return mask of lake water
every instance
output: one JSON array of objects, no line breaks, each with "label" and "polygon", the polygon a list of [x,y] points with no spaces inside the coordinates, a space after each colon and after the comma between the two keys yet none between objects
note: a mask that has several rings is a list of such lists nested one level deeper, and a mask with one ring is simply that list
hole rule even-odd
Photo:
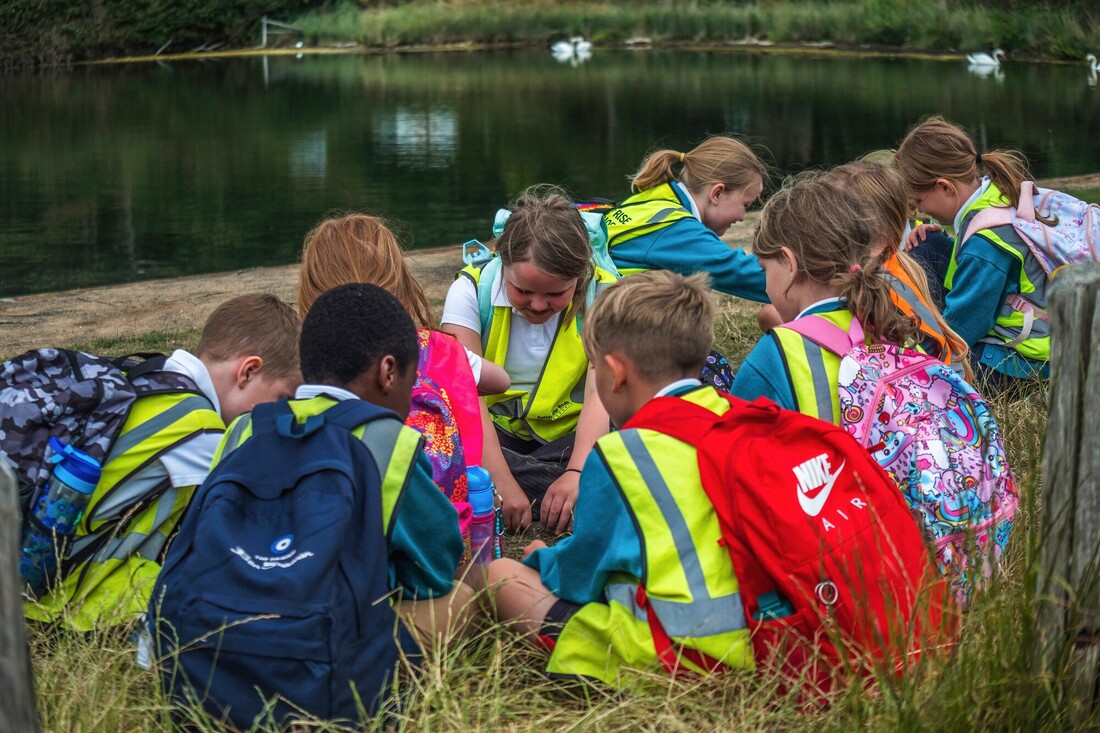
[{"label": "lake water", "polygon": [[544,51],[283,57],[91,67],[41,75],[0,79],[0,296],[294,262],[307,230],[328,212],[363,211],[387,216],[408,247],[431,247],[489,236],[493,212],[530,183],[562,184],[578,196],[625,197],[629,175],[654,146],[687,150],[709,133],[737,132],[768,151],[778,173],[844,162],[870,150],[895,146],[909,126],[926,114],[940,113],[975,130],[983,150],[1000,145],[1022,149],[1041,178],[1100,171],[1100,90],[1088,85],[1085,67],[1015,64],[984,77],[969,72],[964,61],[862,59],[718,52],[599,51],[579,66],[558,63]]}]

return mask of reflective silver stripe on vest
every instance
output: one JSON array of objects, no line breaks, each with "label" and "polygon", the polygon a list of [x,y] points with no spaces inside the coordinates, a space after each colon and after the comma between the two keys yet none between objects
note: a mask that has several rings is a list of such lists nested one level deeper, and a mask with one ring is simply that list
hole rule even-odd
[{"label": "reflective silver stripe on vest", "polygon": [[[739,593],[711,598],[692,537],[679,506],[641,438],[635,430],[621,432],[621,440],[660,510],[672,537],[693,601],[689,603],[672,602],[649,598],[649,602],[657,613],[667,633],[672,637],[707,636],[740,630],[746,627],[746,621]],[[634,606],[633,601],[623,605]]]},{"label": "reflective silver stripe on vest", "polygon": [[[147,559],[157,560],[169,538],[158,530],[170,519],[180,489],[170,486],[157,498],[155,514],[147,533],[142,533],[128,527],[120,529],[125,533],[121,536],[112,536],[87,562],[100,563],[113,559],[124,561],[136,554]],[[75,539],[69,554],[73,556],[79,555],[85,548],[101,540],[101,534],[98,532]],[[141,480],[145,487],[143,491],[152,491],[158,484],[168,480],[163,474],[158,482],[155,476],[143,476]],[[141,513],[147,512],[150,507],[146,506],[141,509]],[[131,501],[137,495],[130,494]],[[136,514],[129,519],[138,519]],[[121,530],[117,527],[112,531],[116,532]]]},{"label": "reflective silver stripe on vest", "polygon": [[378,469],[380,482],[385,477],[389,462],[393,455],[403,424],[394,419],[387,419],[383,418],[370,422],[365,425],[361,440],[369,451]]},{"label": "reflective silver stripe on vest", "polygon": [[[690,604],[666,601],[649,597],[648,602],[656,612],[667,634],[671,637],[681,639],[713,636],[745,629],[747,625],[740,593],[713,598],[697,599]],[[637,620],[648,624],[647,610],[638,606],[636,602],[637,585],[617,583],[606,586],[606,597],[628,608]]]},{"label": "reflective silver stripe on vest", "polygon": [[833,421],[832,390],[824,364],[822,347],[803,337],[808,367],[813,381],[818,418],[827,421]]},{"label": "reflective silver stripe on vest", "polygon": [[226,455],[239,447],[243,433],[251,424],[251,415],[248,414],[235,422],[224,441],[224,446],[221,458],[224,460]]},{"label": "reflective silver stripe on vest", "polygon": [[922,326],[926,327],[937,334],[946,344],[946,339],[933,314],[917,294],[905,282],[888,272],[884,272],[883,275],[892,288],[910,307],[922,322]]},{"label": "reflective silver stripe on vest", "polygon": [[687,211],[681,206],[676,206],[659,210],[642,224],[644,226],[659,223],[675,213]]},{"label": "reflective silver stripe on vest", "polygon": [[203,409],[212,410],[211,403],[205,398],[197,395],[193,395],[160,413],[119,437],[111,451],[111,457],[123,455],[140,443],[149,439],[154,435],[192,412]]},{"label": "reflective silver stripe on vest", "polygon": [[92,526],[104,521],[116,520],[139,499],[157,487],[161,483],[169,480],[168,473],[162,462],[158,460],[151,463],[139,472],[132,475],[123,482],[117,485],[99,501],[95,502],[91,522]]}]

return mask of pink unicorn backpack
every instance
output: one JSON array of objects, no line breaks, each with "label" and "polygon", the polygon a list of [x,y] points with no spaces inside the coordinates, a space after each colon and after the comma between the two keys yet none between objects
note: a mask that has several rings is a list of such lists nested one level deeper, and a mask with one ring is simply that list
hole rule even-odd
[{"label": "pink unicorn backpack", "polygon": [[974,587],[991,576],[1001,559],[1012,528],[1019,493],[1005,454],[998,426],[984,399],[958,374],[937,359],[915,350],[887,344],[866,344],[861,324],[854,318],[848,332],[825,319],[811,316],[785,325],[841,358],[837,384],[842,427],[866,448],[898,486],[923,533],[932,546],[940,569],[949,580],[956,600],[964,607]]}]

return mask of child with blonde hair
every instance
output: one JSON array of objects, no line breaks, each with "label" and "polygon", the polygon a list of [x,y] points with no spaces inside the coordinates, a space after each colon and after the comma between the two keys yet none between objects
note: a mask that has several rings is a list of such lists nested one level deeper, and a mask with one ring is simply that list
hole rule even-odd
[{"label": "child with blonde hair", "polygon": [[767,177],[766,167],[746,144],[732,137],[712,136],[687,153],[664,148],[649,154],[632,178],[632,190],[637,192],[605,216],[609,249],[616,266],[623,275],[654,269],[665,269],[684,274],[707,273],[713,287],[721,292],[763,303],[767,302],[763,274],[752,256],[740,248],[732,248],[720,239],[732,224],[742,221],[748,208],[762,193]]},{"label": "child with blonde hair", "polygon": [[411,315],[418,331],[419,358],[414,395],[427,380],[437,385],[455,417],[452,425],[438,406],[429,411],[415,403],[407,422],[425,436],[425,450],[432,462],[433,478],[453,502],[460,504],[467,500],[466,465],[480,465],[482,452],[482,407],[477,391],[498,392],[508,389],[509,381],[503,369],[466,350],[451,336],[433,329],[434,320],[427,297],[409,270],[395,236],[380,218],[363,214],[350,214],[323,220],[306,235],[302,252],[296,305],[303,318],[321,294],[341,285],[360,283],[377,285],[393,295]]},{"label": "child with blonde hair", "polygon": [[[737,580],[728,551],[713,540],[721,536],[718,520],[702,486],[694,448],[656,431],[626,430],[602,436],[584,464],[574,533],[551,547],[538,540],[526,546],[523,563],[508,559],[493,561],[488,572],[499,618],[553,650],[546,670],[552,674],[578,675],[615,684],[624,668],[643,669],[658,662],[651,628],[633,605],[641,582],[661,608],[668,633],[688,646],[734,668],[753,668],[749,633],[737,600]],[[593,367],[592,379],[614,423],[622,428],[641,407],[655,397],[671,394],[723,415],[731,405],[697,378],[712,343],[714,306],[704,275],[687,278],[667,271],[652,271],[623,279],[601,294],[587,320],[582,338]],[[635,442],[676,490],[666,495],[674,513],[692,537],[677,538],[703,549],[687,571],[676,552],[662,551],[661,513],[655,511],[642,467],[634,466]],[[700,589],[679,588],[701,577],[713,598],[699,598]],[[662,563],[648,563],[658,553]]]},{"label": "child with blonde hair", "polygon": [[1013,149],[979,153],[970,136],[960,127],[936,115],[911,128],[893,159],[918,210],[952,226],[957,235],[944,284],[947,291],[943,317],[971,348],[971,362],[979,380],[1006,387],[1012,380],[1049,376],[1050,328],[1042,316],[1047,308],[1047,276],[1025,242],[1010,224],[982,230],[964,239],[968,224],[980,211],[991,206],[1018,205],[1021,182],[1030,179],[1025,158]]},{"label": "child with blonde hair", "polygon": [[557,189],[530,188],[512,205],[512,212],[495,244],[497,257],[484,267],[470,266],[462,270],[447,294],[442,320],[443,330],[456,336],[470,350],[505,368],[512,382],[509,391],[485,398],[492,416],[492,429],[486,429],[484,465],[488,468],[503,501],[504,520],[510,529],[526,528],[537,505],[539,522],[552,531],[562,532],[570,525],[578,489],[578,473],[597,438],[608,431],[607,415],[595,393],[581,339],[582,317],[597,288],[613,282],[616,276],[595,266],[588,233],[577,207]]}]

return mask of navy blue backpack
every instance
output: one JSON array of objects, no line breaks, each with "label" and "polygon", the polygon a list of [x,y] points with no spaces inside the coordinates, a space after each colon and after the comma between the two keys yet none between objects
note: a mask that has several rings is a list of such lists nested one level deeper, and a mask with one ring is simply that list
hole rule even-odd
[{"label": "navy blue backpack", "polygon": [[210,715],[248,730],[258,715],[271,713],[279,726],[306,714],[325,719],[360,719],[360,708],[373,717],[385,703],[401,651],[412,657],[420,652],[388,603],[387,545],[383,529],[379,469],[366,446],[350,430],[375,420],[399,420],[395,414],[364,401],[351,399],[299,424],[286,401],[256,406],[252,416],[253,436],[223,459],[197,493],[168,552],[151,601],[149,615],[167,692],[184,705],[200,702]]}]

